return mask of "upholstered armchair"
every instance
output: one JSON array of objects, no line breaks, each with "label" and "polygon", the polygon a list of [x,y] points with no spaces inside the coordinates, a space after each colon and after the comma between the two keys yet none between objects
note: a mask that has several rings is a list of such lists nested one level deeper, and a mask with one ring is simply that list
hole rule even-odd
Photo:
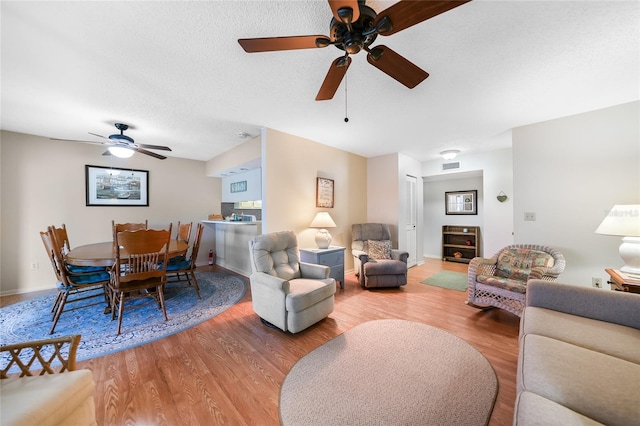
[{"label": "upholstered armchair", "polygon": [[361,286],[366,288],[379,287],[398,287],[407,284],[407,252],[391,248],[391,237],[388,225],[379,223],[352,224],[352,254],[354,258],[354,267]]},{"label": "upholstered armchair", "polygon": [[289,230],[275,233],[260,235],[249,242],[250,258],[252,270],[250,277],[253,309],[265,324],[293,333],[300,332],[328,316],[334,310],[334,296],[336,289],[336,281],[329,277],[330,269],[326,266],[300,262],[296,235]]},{"label": "upholstered armchair", "polygon": [[468,299],[466,303],[471,306],[482,309],[497,307],[521,316],[525,303],[527,282],[532,279],[539,279],[554,282],[565,267],[565,260],[562,254],[553,248],[539,245],[520,244],[506,246],[490,259],[477,257],[471,260],[468,270]]}]

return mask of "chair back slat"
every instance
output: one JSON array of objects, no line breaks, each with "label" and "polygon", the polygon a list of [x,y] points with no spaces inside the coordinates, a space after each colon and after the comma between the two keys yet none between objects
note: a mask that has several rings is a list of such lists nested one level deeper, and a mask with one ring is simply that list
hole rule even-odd
[{"label": "chair back slat", "polygon": [[188,223],[182,224],[178,222],[176,238],[176,240],[180,241],[186,244],[190,243],[189,242],[192,228],[192,222]]}]

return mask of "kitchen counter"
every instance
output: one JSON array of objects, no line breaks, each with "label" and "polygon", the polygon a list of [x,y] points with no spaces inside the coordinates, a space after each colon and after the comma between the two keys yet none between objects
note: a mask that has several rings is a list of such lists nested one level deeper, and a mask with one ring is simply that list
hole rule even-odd
[{"label": "kitchen counter", "polygon": [[203,220],[201,221],[205,226],[205,232],[213,232],[215,236],[215,250],[216,254],[215,263],[220,266],[248,277],[252,273],[249,255],[249,247],[248,242],[262,233],[262,225],[261,221],[235,221],[213,220]]},{"label": "kitchen counter", "polygon": [[216,220],[202,220],[201,222],[205,224],[220,225],[257,225],[262,223],[259,221],[252,221],[254,222],[246,221],[236,221]]}]

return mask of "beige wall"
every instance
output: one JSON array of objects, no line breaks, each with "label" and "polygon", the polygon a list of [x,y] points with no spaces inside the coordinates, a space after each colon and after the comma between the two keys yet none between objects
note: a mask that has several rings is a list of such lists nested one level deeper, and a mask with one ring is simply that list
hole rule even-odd
[{"label": "beige wall", "polygon": [[[138,154],[127,160],[102,155],[105,147],[79,143],[53,141],[42,137],[2,131],[0,142],[1,223],[0,294],[7,294],[53,288],[54,276],[39,235],[48,226],[66,224],[72,246],[111,240],[111,220],[118,222],[131,222],[148,220],[150,227],[165,227],[170,222],[198,222],[220,208],[220,179],[205,177],[205,162],[173,158],[161,160]],[[149,207],[86,207],[85,202],[85,164],[149,170]],[[206,262],[206,252],[214,246],[214,236],[204,231],[198,263]],[[39,266],[35,271],[30,268],[31,262],[37,262]]]},{"label": "beige wall", "polygon": [[[353,260],[350,254],[351,236],[351,224],[367,222],[367,162],[366,158],[308,140],[267,128],[263,144],[263,233],[291,230],[297,234],[300,247],[315,247],[315,235],[317,231],[308,227],[318,211],[328,211],[338,227],[329,230],[333,238],[332,244],[348,247],[345,254],[345,271],[353,270]],[[334,209],[324,209],[315,207],[316,177],[334,179]]]}]

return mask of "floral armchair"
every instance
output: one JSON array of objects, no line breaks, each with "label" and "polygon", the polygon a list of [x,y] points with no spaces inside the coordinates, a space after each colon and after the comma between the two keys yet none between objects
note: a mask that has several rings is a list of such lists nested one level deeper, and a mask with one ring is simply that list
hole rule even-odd
[{"label": "floral armchair", "polygon": [[540,279],[554,282],[565,267],[565,259],[560,252],[550,247],[538,245],[524,244],[508,245],[490,259],[477,257],[471,260],[468,270],[468,305],[481,309],[496,307],[503,309],[520,316],[524,308],[527,282],[532,279]]}]

